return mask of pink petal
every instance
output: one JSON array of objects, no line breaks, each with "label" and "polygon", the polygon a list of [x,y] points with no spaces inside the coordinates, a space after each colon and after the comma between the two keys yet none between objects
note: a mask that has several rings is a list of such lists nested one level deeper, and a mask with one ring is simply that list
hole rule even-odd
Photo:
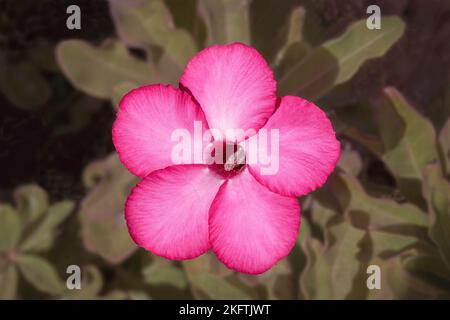
[{"label": "pink petal", "polygon": [[[278,170],[273,173],[263,173],[264,169],[270,172],[268,162],[264,166],[254,152],[250,151],[253,155],[253,159],[258,158],[257,162],[249,165],[249,169],[258,181],[274,192],[288,196],[297,196],[304,195],[323,185],[334,169],[340,156],[340,144],[336,137],[330,121],[322,110],[312,103],[298,97],[287,96],[282,98],[280,106],[264,127],[254,136],[245,142],[248,150],[249,141],[261,138],[262,131],[267,128],[268,144],[261,144],[256,153],[259,155],[264,154],[270,155],[273,147],[270,136],[271,129],[279,129],[279,152],[274,152],[274,156],[271,160],[275,168],[276,157],[278,153]],[[268,148],[263,147],[268,145]]]},{"label": "pink petal", "polygon": [[288,255],[296,240],[300,222],[300,209],[297,199],[279,195],[270,191],[255,180],[255,179],[245,168],[242,172],[222,185],[210,209],[210,239],[212,248],[220,260],[231,269],[241,272],[253,274],[263,273],[281,259]]},{"label": "pink petal", "polygon": [[140,246],[157,255],[170,259],[190,259],[198,256],[209,250],[208,214],[211,204],[223,181],[205,166],[199,165],[179,165],[152,172],[139,183],[132,191],[126,203],[125,215],[129,231],[134,241]]},{"label": "pink petal", "polygon": [[199,103],[204,112],[210,128],[220,130],[222,135],[226,134],[226,129],[241,129],[245,131],[249,129],[257,130],[263,126],[275,109],[276,95],[276,84],[272,72],[264,58],[253,48],[241,43],[234,43],[226,45],[215,45],[205,49],[193,57],[188,64],[180,80],[182,86],[188,89]]},{"label": "pink petal", "polygon": [[[144,177],[152,171],[176,164],[172,161],[171,154],[174,146],[177,142],[171,141],[171,136],[175,129],[186,129],[190,134],[191,138],[197,138],[194,134],[194,121],[202,121],[201,126],[205,131],[206,123],[203,113],[199,107],[192,99],[190,95],[171,86],[157,85],[148,85],[131,91],[121,100],[116,120],[113,127],[113,141],[120,158],[129,171],[138,176]],[[199,153],[201,159],[201,150],[192,147],[190,160],[183,163],[202,163],[194,161],[194,150]]]}]

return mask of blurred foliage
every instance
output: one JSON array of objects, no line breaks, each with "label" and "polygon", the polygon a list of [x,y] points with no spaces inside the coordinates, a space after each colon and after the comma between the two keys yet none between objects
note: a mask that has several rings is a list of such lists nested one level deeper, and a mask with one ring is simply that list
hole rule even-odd
[{"label": "blurred foliage", "polygon": [[11,58],[0,51],[0,92],[4,94],[10,102],[20,108],[27,110],[32,110],[41,106],[48,102],[52,93],[51,88],[46,79],[42,73],[45,72],[55,73],[58,69],[54,59],[52,46],[45,42],[39,42],[30,46],[29,51],[18,57]]},{"label": "blurred foliage", "polygon": [[91,163],[84,172],[83,177],[84,184],[90,191],[80,203],[80,215],[83,241],[87,250],[98,254],[111,263],[119,263],[129,256],[136,248],[129,235],[125,223],[123,212],[125,200],[132,188],[138,181],[136,177],[129,173],[119,160],[117,155],[113,154],[104,160]]},{"label": "blurred foliage", "polygon": [[[64,40],[55,47],[55,56],[59,69],[74,87],[87,95],[74,108],[72,125],[82,125],[98,107],[98,99],[109,99],[115,111],[122,96],[132,88],[149,83],[177,83],[186,62],[197,52],[210,44],[240,41],[257,47],[275,70],[280,95],[299,95],[319,103],[328,114],[342,144],[342,153],[338,167],[323,188],[299,200],[302,204],[302,223],[297,243],[290,255],[264,274],[256,276],[235,273],[226,268],[210,252],[194,260],[175,262],[159,258],[137,248],[130,238],[125,225],[123,210],[126,197],[137,180],[120,163],[115,153],[89,164],[80,178],[85,188],[85,195],[79,202],[65,201],[50,204],[47,193],[36,185],[19,186],[13,193],[14,205],[6,203],[0,205],[0,298],[121,299],[177,298],[237,299],[335,299],[450,298],[450,110],[449,87],[428,107],[426,117],[395,87],[387,87],[377,96],[347,103],[339,99],[348,93],[350,81],[370,59],[381,58],[404,36],[406,25],[399,16],[382,16],[381,30],[368,30],[364,19],[353,22],[332,39],[328,38],[327,26],[320,17],[325,1],[287,1],[278,7],[259,0],[110,0],[109,5],[117,36],[97,43],[76,39]],[[0,89],[17,107],[29,109],[46,102],[50,93],[39,71],[45,68],[57,72],[48,59],[48,49],[30,45],[30,54],[13,63],[2,64],[2,75],[14,73],[13,78],[0,76]],[[62,280],[68,264],[79,264],[83,269],[82,290],[66,290]],[[382,290],[369,290],[366,285],[368,265],[381,266]],[[279,32],[273,42],[266,39],[273,30]],[[260,23],[258,17],[270,16],[270,24]],[[26,78],[31,87],[19,86]]]},{"label": "blurred foliage", "polygon": [[71,201],[61,201],[53,204],[49,204],[47,193],[36,185],[25,185],[17,188],[14,192],[15,206],[4,204],[0,205],[0,296],[3,300],[15,297],[18,290],[19,279],[19,272],[27,282],[38,291],[52,296],[56,296],[62,293],[64,287],[56,269],[49,260],[45,258],[45,253],[51,249],[56,239],[61,239],[61,234],[58,228],[73,211],[75,204]]}]

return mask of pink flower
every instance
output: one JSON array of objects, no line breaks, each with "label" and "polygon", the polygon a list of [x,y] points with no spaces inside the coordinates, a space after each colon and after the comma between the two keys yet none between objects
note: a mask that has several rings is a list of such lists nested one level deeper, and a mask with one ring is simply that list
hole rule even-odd
[{"label": "pink flower", "polygon": [[[113,128],[113,141],[122,163],[134,174],[142,178],[128,198],[125,209],[125,215],[130,234],[137,244],[157,255],[170,259],[192,259],[212,249],[220,261],[230,268],[240,272],[258,274],[266,271],[288,254],[295,243],[300,223],[300,208],[296,197],[306,194],[323,185],[339,159],[340,147],[330,122],[323,111],[312,103],[298,97],[288,96],[277,99],[274,75],[263,58],[254,48],[238,43],[226,45],[216,45],[205,49],[191,59],[180,79],[180,89],[161,85],[150,85],[133,90],[122,99]],[[193,121],[201,121],[204,129],[214,128],[224,133],[227,129],[255,129],[258,133],[244,141],[226,141],[242,146],[260,135],[261,129],[279,129],[279,168],[277,174],[267,175],[261,174],[261,165],[248,163],[225,169],[223,164],[186,164],[174,165],[171,156],[173,145],[171,135],[174,130],[184,128],[194,135]],[[194,150],[191,159],[198,153],[203,150]],[[271,148],[270,141],[266,151]]]}]

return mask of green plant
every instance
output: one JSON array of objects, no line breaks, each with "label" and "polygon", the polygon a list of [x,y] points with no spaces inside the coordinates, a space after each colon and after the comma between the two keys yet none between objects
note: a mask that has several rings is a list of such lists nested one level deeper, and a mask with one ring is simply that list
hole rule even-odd
[{"label": "green plant", "polygon": [[22,275],[25,280],[37,290],[51,296],[56,296],[63,292],[63,284],[56,269],[42,254],[51,249],[55,240],[62,236],[58,232],[58,228],[74,209],[74,203],[70,201],[61,201],[50,205],[45,191],[36,185],[24,185],[15,190],[14,195],[16,207],[6,204],[0,205],[0,290],[1,298],[6,299],[15,297],[19,283],[18,272]]},{"label": "green plant", "polygon": [[[124,94],[137,86],[152,83],[176,83],[185,63],[197,52],[210,44],[239,41],[255,46],[274,67],[280,95],[299,95],[316,102],[329,114],[343,147],[339,167],[323,189],[299,200],[302,204],[302,222],[298,240],[289,257],[264,274],[257,276],[237,274],[225,268],[208,253],[196,259],[180,262],[167,261],[137,249],[129,237],[123,216],[124,203],[129,190],[138,180],[125,170],[114,153],[87,166],[81,178],[87,191],[77,209],[77,218],[63,226],[68,239],[56,244],[51,241],[58,224],[54,224],[50,232],[39,231],[37,236],[45,239],[31,241],[22,230],[37,230],[50,216],[47,200],[37,200],[45,209],[34,209],[30,219],[18,201],[16,208],[2,204],[0,211],[0,294],[6,298],[28,296],[27,288],[17,290],[18,269],[31,284],[51,297],[68,299],[157,298],[312,299],[450,298],[450,185],[450,130],[448,90],[428,108],[425,117],[395,88],[387,87],[378,95],[350,101],[339,98],[351,91],[351,81],[368,60],[383,57],[403,36],[406,26],[399,16],[382,16],[382,30],[367,30],[364,20],[354,21],[331,41],[327,36],[327,26],[319,17],[325,1],[303,1],[300,7],[293,1],[286,1],[289,10],[281,11],[256,1],[218,0],[176,1],[172,0],[110,1],[111,12],[118,37],[96,44],[80,40],[64,40],[56,47],[56,57],[60,69],[73,86],[88,96],[111,101],[113,113]],[[83,290],[70,292],[61,288],[60,278],[68,262],[83,265]],[[366,285],[368,265],[377,265],[381,267],[382,290],[369,290]],[[271,16],[271,24],[257,23],[252,20],[264,15]],[[273,40],[267,38],[273,28],[279,32]],[[45,192],[34,186],[41,199],[46,199]],[[54,259],[54,266],[44,260],[47,254]],[[34,280],[36,273],[47,284]],[[30,248],[37,246],[45,249],[34,252]],[[55,259],[64,253],[71,257]],[[81,243],[73,248],[67,243]],[[23,272],[23,262],[30,267]]]}]

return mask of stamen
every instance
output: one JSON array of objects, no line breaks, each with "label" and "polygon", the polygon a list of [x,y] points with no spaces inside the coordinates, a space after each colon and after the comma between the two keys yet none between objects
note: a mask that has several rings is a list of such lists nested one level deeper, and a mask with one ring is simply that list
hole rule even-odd
[{"label": "stamen", "polygon": [[245,153],[243,149],[239,147],[238,147],[236,152],[229,156],[224,165],[224,170],[227,171],[231,171],[240,165],[245,164]]},{"label": "stamen", "polygon": [[229,179],[240,172],[243,167],[244,167],[246,162],[244,149],[238,144],[236,143],[220,142],[216,142],[214,148],[211,153],[211,157],[215,160],[212,164],[210,164],[209,168],[223,177]]}]

